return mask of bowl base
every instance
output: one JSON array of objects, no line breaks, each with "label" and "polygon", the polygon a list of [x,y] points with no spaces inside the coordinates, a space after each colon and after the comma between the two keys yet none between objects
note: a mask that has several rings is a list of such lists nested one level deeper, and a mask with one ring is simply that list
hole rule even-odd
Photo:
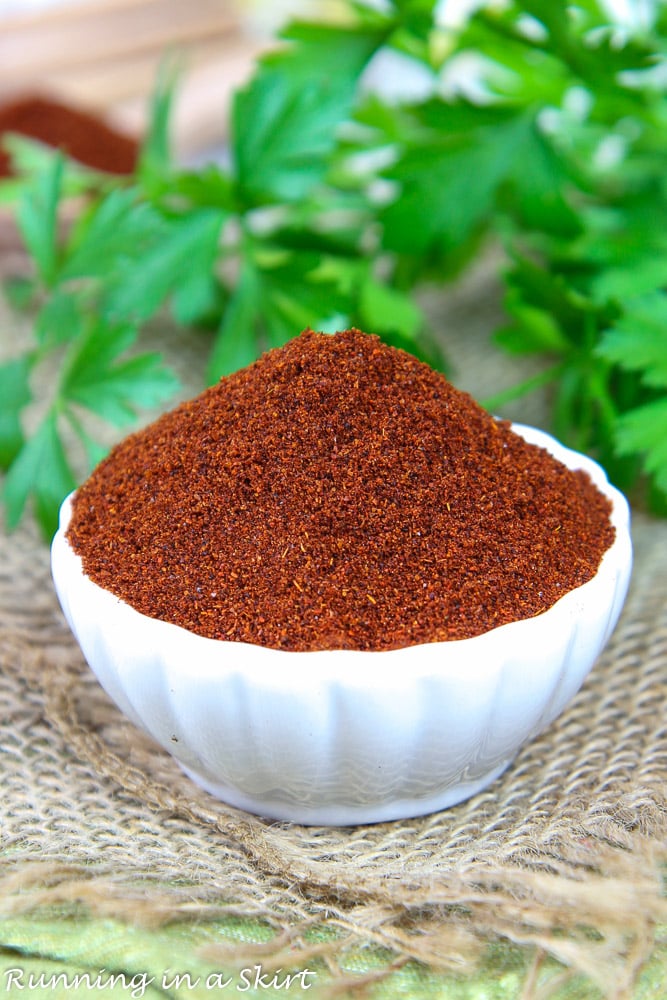
[{"label": "bowl base", "polygon": [[185,774],[201,788],[225,803],[270,820],[284,821],[307,825],[344,826],[367,824],[411,818],[439,811],[457,804],[480,792],[498,778],[511,763],[511,757],[495,767],[480,778],[451,785],[431,796],[397,799],[388,802],[315,804],[286,802],[275,798],[250,796],[232,787],[215,781],[192,770],[184,765],[180,765]]}]

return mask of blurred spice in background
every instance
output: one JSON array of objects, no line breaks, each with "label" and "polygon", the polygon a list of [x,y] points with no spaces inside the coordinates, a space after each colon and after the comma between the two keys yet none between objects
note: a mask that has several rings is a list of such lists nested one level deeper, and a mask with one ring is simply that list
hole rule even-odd
[{"label": "blurred spice in background", "polygon": [[2,147],[2,141],[7,134],[14,133],[34,139],[54,148],[60,149],[81,164],[105,172],[120,175],[133,173],[138,153],[138,144],[135,139],[108,126],[101,117],[72,106],[38,94],[26,94],[0,105],[0,177],[7,177],[12,175],[10,156]]}]

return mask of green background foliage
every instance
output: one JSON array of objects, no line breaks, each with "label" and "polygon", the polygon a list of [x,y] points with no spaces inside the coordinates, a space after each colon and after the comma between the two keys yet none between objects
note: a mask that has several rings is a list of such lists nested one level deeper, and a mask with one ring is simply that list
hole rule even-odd
[{"label": "green background foliage", "polygon": [[[0,366],[0,461],[6,473],[4,493],[8,525],[17,524],[29,502],[47,536],[54,532],[58,503],[75,483],[62,429],[69,425],[94,465],[102,452],[90,429],[90,413],[120,428],[131,427],[141,409],[168,403],[178,383],[159,356],[142,348],[145,323],[166,308],[178,322],[210,336],[208,378],[211,383],[309,327],[326,331],[357,325],[443,369],[446,364],[414,296],[423,286],[451,281],[492,242],[503,247],[506,324],[491,335],[505,352],[543,357],[544,373],[489,401],[489,407],[549,383],[553,430],[564,442],[599,458],[619,487],[630,491],[640,482],[655,510],[667,510],[667,7],[657,4],[651,23],[615,25],[597,0],[555,5],[547,0],[511,0],[501,8],[486,5],[456,31],[441,27],[429,0],[393,0],[379,12],[348,0],[346,23],[292,23],[232,103],[229,165],[183,170],[169,156],[169,125],[174,79],[167,69],[156,89],[152,122],[135,175],[121,179],[93,173],[16,137],[9,143],[20,175],[5,186],[33,266],[32,277],[6,288],[12,301],[35,312],[31,349]],[[390,52],[422,80],[423,96],[400,98],[369,85],[369,70]],[[39,362],[56,357],[59,371],[45,417],[27,440],[21,415],[32,399],[32,376]],[[86,204],[72,231],[63,236],[57,220],[63,201],[75,192]],[[474,95],[451,81],[463,55],[478,65]]]}]

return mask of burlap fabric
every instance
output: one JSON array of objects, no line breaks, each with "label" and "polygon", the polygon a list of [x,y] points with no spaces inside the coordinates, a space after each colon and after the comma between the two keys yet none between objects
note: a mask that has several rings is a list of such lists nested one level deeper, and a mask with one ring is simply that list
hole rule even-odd
[{"label": "burlap fabric", "polygon": [[[341,830],[270,823],[220,804],[190,783],[167,755],[125,721],[91,676],[62,618],[50,581],[48,550],[30,523],[0,541],[0,679],[4,869],[0,886],[0,916],[76,899],[95,913],[154,922],[223,913],[262,918],[279,931],[261,950],[263,964],[298,963],[323,954],[335,973],[335,957],[359,940],[387,946],[395,964],[415,957],[437,968],[468,968],[485,943],[499,937],[534,946],[582,972],[609,997],[629,996],[635,975],[652,947],[655,929],[667,916],[660,883],[667,825],[667,714],[667,525],[637,510],[634,515],[635,568],[628,602],[613,639],[572,705],[550,729],[520,753],[513,766],[491,788],[455,808],[415,820]],[[482,398],[518,376],[488,352],[488,332],[497,317],[495,284],[476,277],[445,301],[429,304],[442,319],[458,381]],[[337,928],[337,937],[314,941],[300,936],[304,928],[319,922]],[[506,415],[536,423],[539,413],[522,411]]]}]

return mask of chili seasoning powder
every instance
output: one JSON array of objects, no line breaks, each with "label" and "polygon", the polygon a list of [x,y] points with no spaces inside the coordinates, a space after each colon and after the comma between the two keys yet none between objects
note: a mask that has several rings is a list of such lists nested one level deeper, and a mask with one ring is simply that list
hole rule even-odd
[{"label": "chili seasoning powder", "polygon": [[583,471],[570,471],[541,447],[533,446],[422,362],[368,334],[352,330],[329,336],[307,331],[120,442],[75,495],[68,538],[90,578],[146,615],[166,620],[204,636],[291,650],[338,648],[377,650],[474,636],[505,623],[537,615],[593,576],[614,535],[609,503]]},{"label": "chili seasoning powder", "polygon": [[[0,106],[0,141],[5,134],[15,133],[34,139],[54,148],[59,149],[78,162],[99,171],[121,175],[131,174],[135,168],[138,157],[139,147],[136,140],[111,127],[97,115],[54,99],[37,94],[24,94]],[[9,155],[0,148],[0,178],[11,176],[11,164]]]}]

